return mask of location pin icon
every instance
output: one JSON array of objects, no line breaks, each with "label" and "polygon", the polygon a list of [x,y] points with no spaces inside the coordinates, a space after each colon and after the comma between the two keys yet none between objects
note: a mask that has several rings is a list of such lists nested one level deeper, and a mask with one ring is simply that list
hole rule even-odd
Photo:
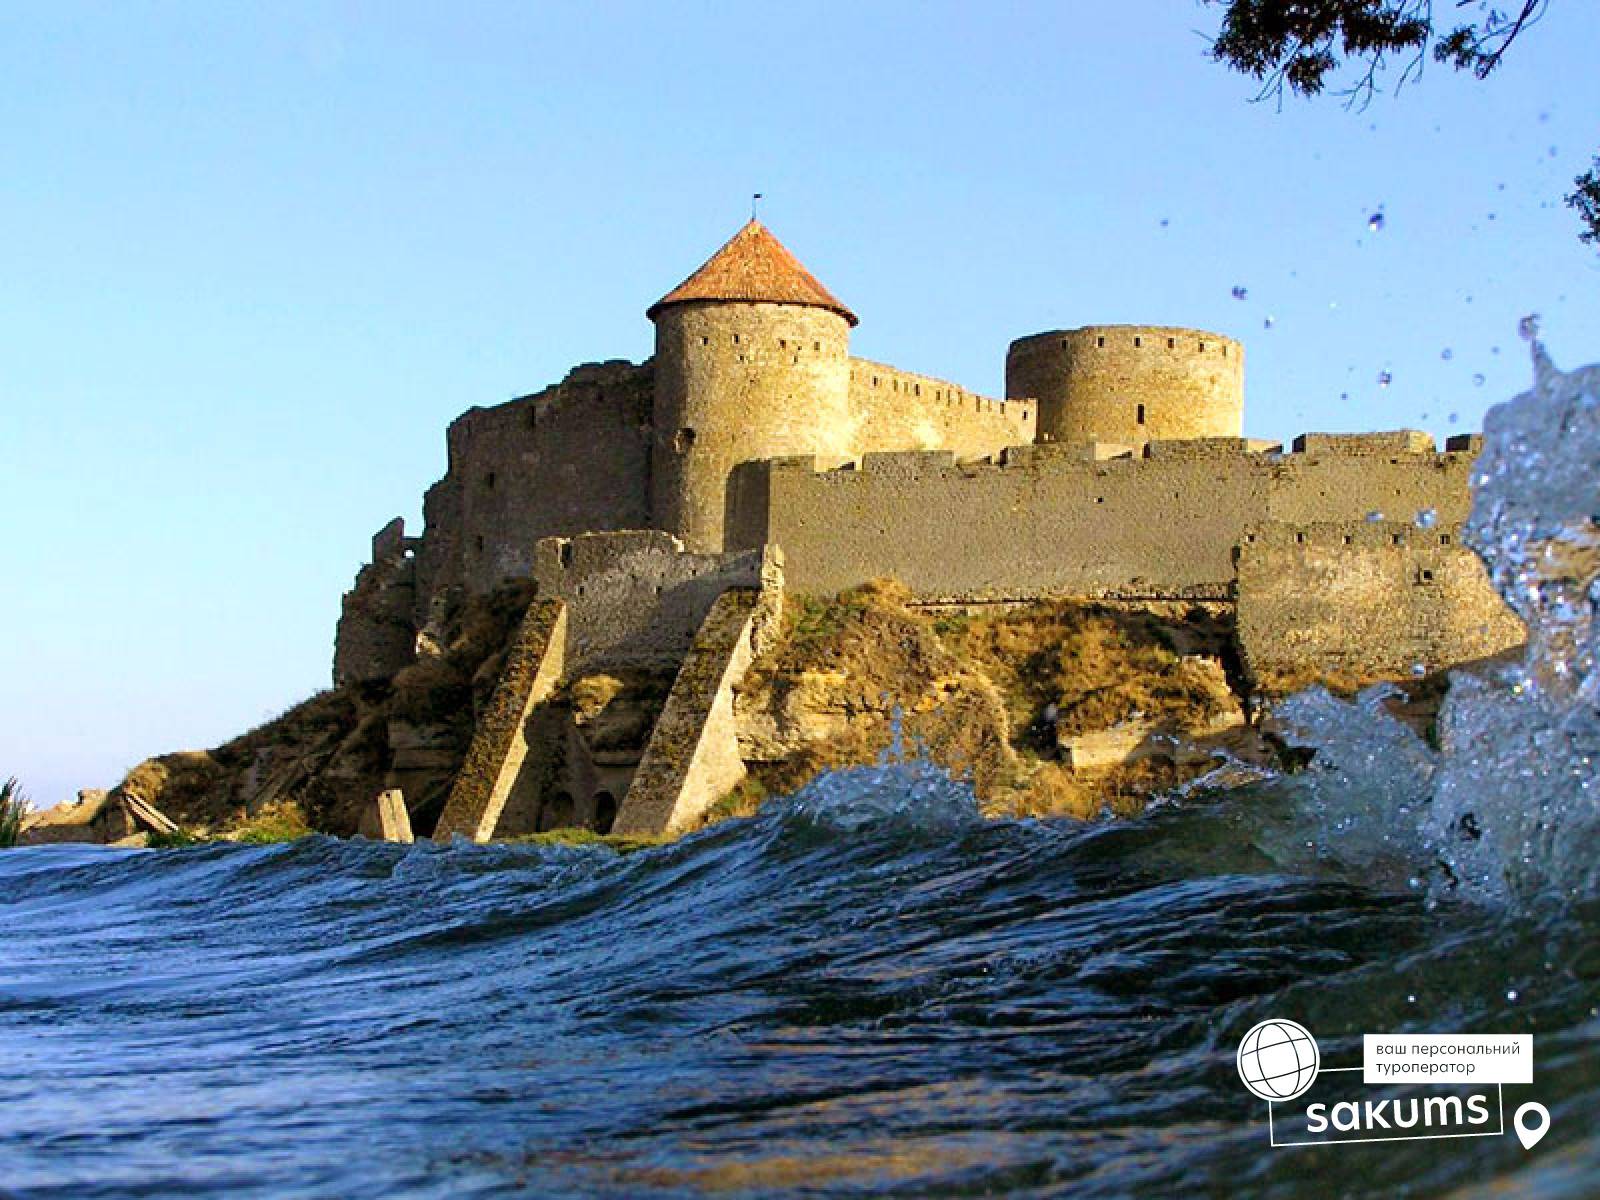
[{"label": "location pin icon", "polygon": [[1519,1107],[1514,1114],[1514,1124],[1516,1133],[1524,1149],[1530,1149],[1539,1142],[1549,1129],[1551,1120],[1548,1108],[1537,1102],[1528,1102]]}]

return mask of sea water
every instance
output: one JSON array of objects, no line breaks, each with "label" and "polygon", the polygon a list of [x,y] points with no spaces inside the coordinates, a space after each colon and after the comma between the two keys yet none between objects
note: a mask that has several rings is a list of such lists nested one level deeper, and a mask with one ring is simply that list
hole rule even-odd
[{"label": "sea water", "polygon": [[[1306,772],[1264,781],[1224,770],[1128,821],[982,821],[969,788],[914,760],[832,773],[750,818],[627,857],[599,848],[391,845],[312,838],[291,845],[138,852],[59,846],[0,853],[0,1197],[946,1196],[1592,1197],[1600,1193],[1600,913],[1596,890],[1596,514],[1600,514],[1600,368],[1563,375],[1537,350],[1535,388],[1491,414],[1469,537],[1532,635],[1527,662],[1472,676],[1452,689],[1434,747],[1385,716],[1378,691],[1346,704],[1320,692],[1297,697],[1282,716],[1318,756]],[[1366,1032],[1534,1033],[1536,1098],[1551,1110],[1550,1133],[1531,1154],[1510,1137],[1272,1149],[1263,1110],[1234,1073],[1238,1039],[1263,1018],[1291,1018],[1314,1030],[1325,1065],[1358,1065]]]}]

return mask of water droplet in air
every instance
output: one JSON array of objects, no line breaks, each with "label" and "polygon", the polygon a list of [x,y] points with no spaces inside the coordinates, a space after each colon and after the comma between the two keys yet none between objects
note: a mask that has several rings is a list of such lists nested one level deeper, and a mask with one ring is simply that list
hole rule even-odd
[{"label": "water droplet in air", "polygon": [[1449,423],[1453,425],[1459,422],[1459,414],[1456,412],[1449,413],[1447,418]]},{"label": "water droplet in air", "polygon": [[1349,392],[1341,392],[1339,397],[1342,402],[1347,402],[1349,399]]},{"label": "water droplet in air", "polygon": [[1548,157],[1554,158],[1558,156],[1558,149],[1554,146],[1550,146],[1548,149]]},{"label": "water droplet in air", "polygon": [[1516,989],[1508,989],[1506,996],[1507,1000],[1511,1002],[1515,1002],[1518,1000],[1519,994]]},{"label": "water droplet in air", "polygon": [[1370,232],[1377,232],[1383,230],[1385,223],[1385,216],[1382,210],[1375,212],[1368,218],[1367,227]]},{"label": "water droplet in air", "polygon": [[1368,513],[1365,518],[1366,522],[1371,523],[1381,523],[1384,519],[1384,514],[1380,511],[1375,510]]},{"label": "water droplet in air", "polygon": [[1408,994],[1407,998],[1407,1002],[1411,1004],[1415,1004],[1417,1002],[1417,998],[1415,994]]},{"label": "water droplet in air", "polygon": [[1238,300],[1245,300],[1248,295],[1248,290],[1245,286],[1236,285],[1231,288],[1231,296]]},{"label": "water droplet in air", "polygon": [[1162,218],[1159,223],[1161,228],[1168,228],[1170,225],[1170,219],[1166,218]]},{"label": "water droplet in air", "polygon": [[1443,361],[1451,361],[1454,357],[1452,348],[1446,348],[1442,350],[1440,357]]},{"label": "water droplet in air", "polygon": [[1526,341],[1533,341],[1538,338],[1541,319],[1539,313],[1531,313],[1521,318],[1518,325],[1519,336]]},{"label": "water droplet in air", "polygon": [[1263,326],[1264,329],[1269,330],[1273,328],[1275,324],[1275,317],[1269,315],[1264,319]]},{"label": "water droplet in air", "polygon": [[1499,346],[1491,346],[1491,354],[1497,356],[1502,352]]},{"label": "water droplet in air", "polygon": [[1473,385],[1480,387],[1484,385],[1486,381],[1485,375],[1481,373],[1475,373],[1472,378]]},{"label": "water droplet in air", "polygon": [[1414,663],[1410,669],[1413,677],[1421,678],[1427,674],[1427,669],[1424,663]]},{"label": "water droplet in air", "polygon": [[1419,528],[1428,529],[1432,528],[1437,524],[1438,518],[1437,510],[1431,507],[1419,511],[1415,518],[1415,523]]},{"label": "water droplet in air", "polygon": [[1387,370],[1382,370],[1377,377],[1377,382],[1380,387],[1388,387],[1392,381],[1392,374]]}]

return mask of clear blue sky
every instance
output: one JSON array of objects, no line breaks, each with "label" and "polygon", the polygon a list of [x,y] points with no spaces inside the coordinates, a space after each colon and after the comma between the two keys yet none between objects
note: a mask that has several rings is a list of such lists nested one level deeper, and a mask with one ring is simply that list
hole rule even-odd
[{"label": "clear blue sky", "polygon": [[41,803],[113,781],[147,754],[214,744],[327,685],[337,607],[377,528],[396,513],[418,527],[421,491],[444,471],[444,425],[461,410],[541,388],[581,361],[650,354],[646,307],[732,233],[759,189],[767,222],[861,318],[854,352],[998,392],[1007,341],[1045,328],[1123,321],[1206,326],[1248,343],[1247,431],[1280,439],[1306,429],[1467,428],[1528,377],[1515,321],[1536,309],[1560,362],[1600,359],[1600,255],[1579,245],[1560,196],[1600,143],[1600,6],[1559,0],[1486,84],[1429,65],[1421,83],[1352,113],[1335,102],[1252,104],[1253,84],[1205,60],[1217,15],[1185,0],[1034,4],[143,4],[48,3],[7,5],[0,30],[0,426],[5,498],[0,514],[0,776],[16,772]]}]

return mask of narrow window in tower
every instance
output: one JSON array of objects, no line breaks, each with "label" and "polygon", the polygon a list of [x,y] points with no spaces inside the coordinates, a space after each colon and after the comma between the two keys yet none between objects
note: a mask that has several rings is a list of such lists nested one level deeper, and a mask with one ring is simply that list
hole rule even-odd
[{"label": "narrow window in tower", "polygon": [[1296,542],[1300,544],[1304,544],[1306,540],[1306,534],[1303,532],[1297,532],[1295,535]]},{"label": "narrow window in tower", "polygon": [[1439,545],[1447,545],[1451,544],[1451,535],[1447,534],[1441,534],[1439,537]]},{"label": "narrow window in tower", "polygon": [[917,396],[920,396],[920,384],[916,384],[914,387],[914,391]]},{"label": "narrow window in tower", "polygon": [[573,544],[569,541],[563,541],[560,547],[560,563],[563,568],[570,568],[573,562]]},{"label": "narrow window in tower", "polygon": [[[1068,349],[1069,344],[1067,339],[1061,339],[1061,349]],[[1103,338],[1099,339],[1099,344],[1103,346]]]},{"label": "narrow window in tower", "polygon": [[1136,419],[1138,424],[1142,426],[1146,423],[1146,409],[1143,403],[1137,405]]},{"label": "narrow window in tower", "polygon": [[1349,545],[1353,544],[1353,536],[1349,534],[1344,534],[1342,540],[1344,545]]},{"label": "narrow window in tower", "polygon": [[1142,347],[1142,337],[1138,336],[1134,336],[1134,344],[1136,348]]},{"label": "narrow window in tower", "polygon": [[737,332],[732,335],[732,340],[734,344],[739,344],[740,340],[740,336]]},{"label": "narrow window in tower", "polygon": [[491,471],[485,475],[485,485],[487,490],[494,490],[497,482],[497,477],[495,472]]},{"label": "narrow window in tower", "polygon": [[1419,576],[1419,582],[1424,583],[1432,583],[1434,576],[1432,569],[1420,569]]},{"label": "narrow window in tower", "polygon": [[673,447],[677,453],[685,453],[691,449],[694,444],[696,436],[694,429],[689,427],[683,427],[678,430],[674,437]]},{"label": "narrow window in tower", "polygon": [[1175,349],[1175,338],[1169,337],[1167,340],[1167,349]]},{"label": "narrow window in tower", "polygon": [[1391,541],[1393,545],[1398,546],[1403,545],[1403,535],[1399,534],[1393,534],[1391,537]]},{"label": "narrow window in tower", "polygon": [[477,552],[481,554],[485,548],[485,540],[482,535],[478,535],[475,540],[475,547]]},{"label": "narrow window in tower", "polygon": [[781,339],[780,337],[779,341],[780,349],[787,349],[787,343],[786,339]]},{"label": "narrow window in tower", "polygon": [[[1097,336],[1096,343],[1098,348],[1103,348],[1105,345],[1105,340],[1104,336]],[[1066,349],[1067,344],[1064,340],[1062,346]]]},{"label": "narrow window in tower", "polygon": [[1199,350],[1202,354],[1205,351],[1206,345],[1202,340],[1199,344]]},{"label": "narrow window in tower", "polygon": [[700,343],[703,345],[709,345],[709,336],[702,335],[700,338]]},{"label": "narrow window in tower", "polygon": [[1226,345],[1222,345],[1221,350],[1222,355],[1225,359],[1228,355],[1228,350]]},{"label": "narrow window in tower", "polygon": [[821,352],[821,345],[820,341],[814,342],[814,352]]}]

